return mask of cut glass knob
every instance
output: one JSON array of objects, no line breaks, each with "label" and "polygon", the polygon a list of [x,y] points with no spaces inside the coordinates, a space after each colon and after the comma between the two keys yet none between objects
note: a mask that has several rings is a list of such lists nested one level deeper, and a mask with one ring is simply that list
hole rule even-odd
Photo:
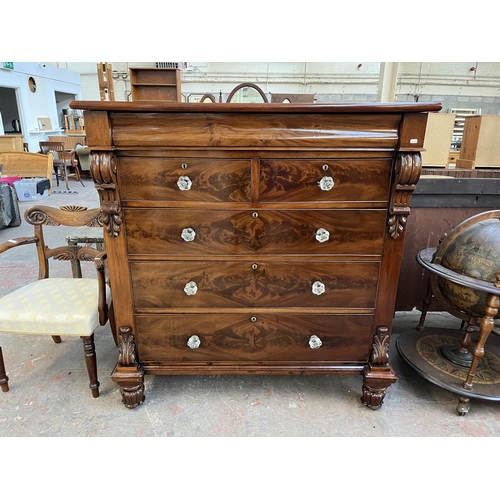
[{"label": "cut glass knob", "polygon": [[334,182],[333,178],[328,176],[324,176],[319,182],[319,185],[322,190],[327,191],[331,190],[334,186]]},{"label": "cut glass knob", "polygon": [[180,190],[188,190],[191,188],[192,184],[192,183],[191,179],[187,176],[180,176],[177,182],[177,184]]},{"label": "cut glass knob", "polygon": [[321,243],[328,241],[329,239],[330,234],[329,231],[323,228],[319,228],[316,232],[316,240],[320,242]]},{"label": "cut glass knob", "polygon": [[321,347],[322,346],[322,342],[320,338],[318,336],[314,335],[312,335],[309,340],[309,344],[312,350],[313,349],[317,349]]},{"label": "cut glass knob", "polygon": [[188,339],[187,344],[191,349],[196,349],[200,346],[201,342],[198,336],[197,335],[193,335]]},{"label": "cut glass knob", "polygon": [[325,286],[322,282],[318,281],[315,281],[312,286],[312,290],[313,294],[318,295],[320,295],[324,293],[325,291]]},{"label": "cut glass knob", "polygon": [[190,228],[184,228],[182,231],[181,236],[184,241],[189,242],[194,240],[196,235],[194,229]]},{"label": "cut glass knob", "polygon": [[198,289],[197,285],[194,281],[190,281],[185,285],[184,290],[185,293],[190,296],[196,294]]}]

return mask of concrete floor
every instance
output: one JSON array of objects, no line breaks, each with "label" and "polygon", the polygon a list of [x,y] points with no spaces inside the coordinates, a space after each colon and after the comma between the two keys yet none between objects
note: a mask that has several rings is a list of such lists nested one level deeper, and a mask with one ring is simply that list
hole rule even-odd
[{"label": "concrete floor", "polygon": [[[130,410],[123,406],[118,386],[110,380],[110,374],[117,360],[117,351],[108,325],[95,332],[101,395],[97,400],[91,397],[84,361],[82,344],[79,338],[63,338],[62,344],[54,344],[52,339],[38,336],[18,336],[0,335],[10,386],[9,393],[0,393],[0,437],[41,436],[64,437],[82,436],[139,437],[171,436],[176,437],[398,437],[500,436],[500,415],[498,403],[473,399],[470,412],[462,418],[456,414],[457,396],[429,382],[415,372],[397,353],[393,343],[398,335],[412,335],[418,322],[420,312],[396,313],[391,348],[391,362],[400,380],[388,389],[384,405],[380,410],[372,411],[360,403],[362,376],[145,376],[146,400],[138,409]],[[34,247],[27,246],[0,255],[0,297],[36,277]],[[38,203],[54,206],[79,204],[90,208],[98,205],[98,197],[91,181],[87,179],[85,189],[75,180],[70,180],[71,193],[56,193],[38,202],[20,202],[21,210]],[[425,326],[458,329],[460,321],[445,313],[430,313]],[[0,230],[0,242],[13,237],[32,235],[32,227],[23,220],[20,227]],[[67,229],[48,228],[47,244],[66,241]],[[56,276],[71,276],[69,263],[55,261],[52,268]],[[84,272],[92,272],[92,267],[84,267]]]}]

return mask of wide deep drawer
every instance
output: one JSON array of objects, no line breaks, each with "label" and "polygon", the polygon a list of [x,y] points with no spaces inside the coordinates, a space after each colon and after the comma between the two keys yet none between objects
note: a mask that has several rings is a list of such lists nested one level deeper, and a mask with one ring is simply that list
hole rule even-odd
[{"label": "wide deep drawer", "polygon": [[341,254],[364,255],[381,255],[386,217],[386,210],[286,210],[281,211],[251,210],[231,211],[227,210],[175,209],[124,209],[129,254],[198,256],[209,255],[248,255],[261,254],[326,255]]},{"label": "wide deep drawer", "polygon": [[[368,361],[371,350],[373,315],[301,315],[295,314],[257,315],[233,314],[217,315],[213,314],[185,315],[174,314],[170,315],[137,315],[135,340],[140,363],[184,362],[195,361],[207,362],[222,361],[323,361],[360,363]],[[316,348],[310,346],[320,344],[313,336],[319,339],[321,346]]]},{"label": "wide deep drawer", "polygon": [[388,201],[389,192],[391,161],[386,159],[370,160],[340,160],[318,159],[262,159],[260,163],[260,203],[279,202],[334,201]]},{"label": "wide deep drawer", "polygon": [[305,307],[338,308],[374,308],[379,271],[379,262],[357,262],[345,261],[339,262],[283,261],[226,261],[142,262],[130,262],[134,302],[135,309],[157,308],[161,309],[174,308],[198,309],[248,307]]},{"label": "wide deep drawer", "polygon": [[194,201],[217,202],[250,202],[251,161],[246,159],[183,158],[141,157],[124,157],[119,159],[119,181],[121,185],[121,195],[124,200],[138,200],[188,202]]}]

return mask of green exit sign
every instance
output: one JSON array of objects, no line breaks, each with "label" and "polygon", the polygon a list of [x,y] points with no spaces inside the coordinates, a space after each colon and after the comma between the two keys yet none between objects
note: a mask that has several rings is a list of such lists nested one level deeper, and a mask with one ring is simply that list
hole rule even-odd
[{"label": "green exit sign", "polygon": [[4,69],[13,70],[14,68],[14,63],[12,62],[3,62],[2,64]]}]

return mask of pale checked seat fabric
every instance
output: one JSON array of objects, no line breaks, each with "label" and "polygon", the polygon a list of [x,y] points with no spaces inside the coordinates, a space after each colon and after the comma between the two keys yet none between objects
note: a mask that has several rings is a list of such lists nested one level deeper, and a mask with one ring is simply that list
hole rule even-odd
[{"label": "pale checked seat fabric", "polygon": [[[53,278],[36,281],[21,288],[0,299],[0,333],[27,334],[72,335],[80,336],[91,335],[99,325],[98,302],[98,283],[96,279]],[[106,302],[109,308],[111,304],[111,288],[106,284]]]},{"label": "pale checked seat fabric", "polygon": [[[109,320],[116,344],[115,324],[113,320],[111,290],[106,281],[104,265],[106,257],[105,251],[86,246],[63,246],[51,249],[45,245],[42,225],[92,226],[100,226],[100,208],[88,210],[84,207],[55,207],[35,206],[25,210],[25,220],[34,226],[34,237],[16,238],[0,244],[0,253],[15,247],[32,243],[36,245],[39,258],[39,279],[10,293],[0,299],[0,335],[11,334],[51,335],[56,344],[61,341],[61,336],[80,336],[83,341],[86,363],[93,397],[99,397],[96,358],[94,340],[94,331]],[[94,261],[98,278],[49,278],[48,258],[71,261],[78,260]],[[0,385],[5,393],[9,390],[8,381],[1,349],[0,347]]]}]

